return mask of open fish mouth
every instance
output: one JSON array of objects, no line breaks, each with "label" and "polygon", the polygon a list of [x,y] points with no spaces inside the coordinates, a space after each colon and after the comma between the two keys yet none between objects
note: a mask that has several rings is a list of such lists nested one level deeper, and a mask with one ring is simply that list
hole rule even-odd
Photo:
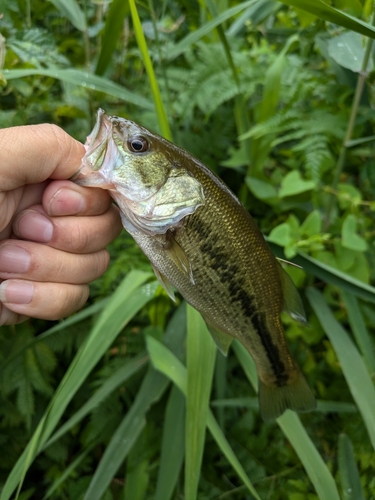
[{"label": "open fish mouth", "polygon": [[106,174],[105,170],[101,170],[108,153],[110,153],[111,147],[110,141],[112,136],[112,124],[110,119],[103,109],[99,108],[97,113],[96,122],[91,134],[87,137],[85,145],[86,151],[79,169],[70,179],[79,185],[89,187],[99,187],[105,189],[113,189],[113,184],[108,182],[106,178]]}]

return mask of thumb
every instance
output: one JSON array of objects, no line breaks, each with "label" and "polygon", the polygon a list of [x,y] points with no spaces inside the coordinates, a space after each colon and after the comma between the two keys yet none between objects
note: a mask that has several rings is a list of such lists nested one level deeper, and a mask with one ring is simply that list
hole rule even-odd
[{"label": "thumb", "polygon": [[40,124],[8,128],[0,130],[0,149],[1,153],[0,172],[0,191],[8,191],[27,184],[39,183],[49,178],[58,179],[68,179],[77,171],[85,152],[84,146],[70,136],[59,127],[51,124]]}]

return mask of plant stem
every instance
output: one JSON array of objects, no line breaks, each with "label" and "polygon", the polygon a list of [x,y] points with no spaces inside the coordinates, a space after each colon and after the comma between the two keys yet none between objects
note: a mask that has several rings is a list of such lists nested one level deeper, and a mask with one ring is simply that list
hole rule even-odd
[{"label": "plant stem", "polygon": [[[344,140],[341,146],[335,169],[335,173],[331,187],[333,191],[336,191],[338,186],[339,182],[345,163],[348,144],[352,137],[356,119],[365,81],[368,75],[367,69],[371,52],[373,41],[371,38],[367,38],[365,52],[358,78],[352,105],[351,112]],[[336,205],[336,197],[332,194],[328,203],[325,224],[325,229],[327,229],[330,223],[332,212]],[[372,16],[372,24],[375,25],[375,10]]]}]

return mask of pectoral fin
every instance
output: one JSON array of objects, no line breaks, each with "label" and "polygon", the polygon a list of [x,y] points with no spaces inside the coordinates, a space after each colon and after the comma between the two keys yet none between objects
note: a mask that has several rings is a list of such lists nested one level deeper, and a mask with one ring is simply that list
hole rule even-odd
[{"label": "pectoral fin", "polygon": [[171,284],[164,274],[161,273],[156,267],[152,266],[155,274],[159,282],[164,289],[172,300],[175,301],[175,294],[173,286]]},{"label": "pectoral fin", "polygon": [[288,313],[291,317],[295,319],[301,323],[307,325],[307,322],[304,309],[301,298],[291,278],[282,267],[283,266],[279,265],[279,272],[281,284],[283,292],[284,306],[284,311]]},{"label": "pectoral fin", "polygon": [[[223,354],[223,355],[227,356],[230,345],[233,340],[233,337],[225,333],[220,331],[211,325],[205,320],[206,325],[211,335],[217,346]],[[204,320],[204,316],[202,315],[202,316]]]},{"label": "pectoral fin", "polygon": [[195,284],[190,263],[184,251],[174,238],[172,233],[168,231],[166,234],[166,245],[164,248],[168,256],[182,272],[188,276],[191,283]]}]

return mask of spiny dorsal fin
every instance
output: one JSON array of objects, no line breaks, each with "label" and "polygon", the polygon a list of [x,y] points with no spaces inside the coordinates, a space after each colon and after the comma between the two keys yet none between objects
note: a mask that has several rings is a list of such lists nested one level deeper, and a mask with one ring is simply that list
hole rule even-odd
[{"label": "spiny dorsal fin", "polygon": [[307,325],[305,313],[301,298],[291,278],[282,267],[281,264],[278,266],[279,270],[280,279],[283,292],[284,306],[284,311],[288,313],[291,317],[295,319],[301,323]]}]

